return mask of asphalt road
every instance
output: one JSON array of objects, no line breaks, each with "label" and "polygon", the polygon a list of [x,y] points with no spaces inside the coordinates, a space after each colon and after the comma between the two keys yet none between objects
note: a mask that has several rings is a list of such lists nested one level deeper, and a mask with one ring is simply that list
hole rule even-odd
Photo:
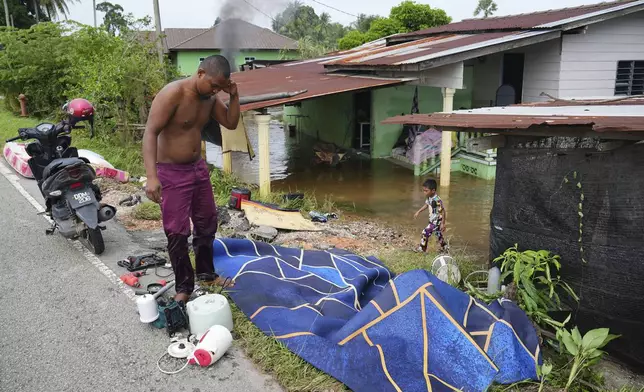
[{"label": "asphalt road", "polygon": [[[170,340],[164,330],[157,330],[139,322],[134,303],[97,263],[93,263],[60,235],[46,236],[47,221],[37,214],[34,207],[0,172],[0,391],[150,391],[187,391],[191,392],[222,391],[230,392],[277,391],[282,390],[271,377],[261,374],[240,350],[233,347],[226,356],[211,368],[189,367],[177,375],[164,375],[157,370],[156,361],[166,350]],[[116,253],[132,248],[131,242],[118,247],[117,236],[105,244]],[[165,367],[178,369],[183,363],[162,362]],[[118,258],[118,254],[111,254],[112,263]],[[33,181],[26,188],[34,186]]]}]

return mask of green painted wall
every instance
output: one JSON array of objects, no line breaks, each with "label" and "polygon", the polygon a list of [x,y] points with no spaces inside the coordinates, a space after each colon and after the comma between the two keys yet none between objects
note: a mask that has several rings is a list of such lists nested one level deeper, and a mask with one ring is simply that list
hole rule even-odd
[{"label": "green painted wall", "polygon": [[496,174],[496,165],[485,164],[471,159],[464,156],[462,156],[457,159],[460,161],[460,171],[471,175],[476,177],[481,178],[488,180],[494,179]]},{"label": "green painted wall", "polygon": [[301,133],[329,143],[334,143],[339,146],[349,148],[351,144],[355,120],[353,94],[351,93],[343,93],[300,102],[302,107],[284,106],[284,119],[285,125],[296,125],[296,118],[288,116],[291,115],[299,115],[306,116],[299,119],[299,129]]},{"label": "green painted wall", "polygon": [[[209,50],[207,51],[180,51],[176,52],[176,64],[181,74],[185,76],[189,75],[195,72],[200,62],[199,58],[204,58],[213,55],[220,54],[221,51],[217,50]],[[235,61],[238,66],[246,62],[245,57],[255,57],[256,60],[278,60],[282,59],[282,53],[277,50],[260,50],[258,51],[243,51],[238,55],[236,56]],[[297,59],[299,54],[295,51],[289,51],[286,57],[288,59]]]},{"label": "green painted wall", "polygon": [[[343,147],[351,147],[352,140],[355,124],[353,93],[345,93],[313,99],[301,102],[301,107],[284,106],[284,120],[285,126],[296,125],[296,119],[288,115],[298,115],[309,116],[299,119],[299,125],[301,132],[326,142],[331,142]],[[398,125],[380,125],[381,120],[403,113],[410,114],[412,101],[416,85],[405,85],[396,87],[377,89],[372,89],[372,157],[377,158],[390,156],[393,147],[401,134],[402,126]],[[442,110],[443,101],[441,89],[434,87],[418,86],[419,94],[419,109],[421,113],[430,113]],[[464,89],[457,90],[454,99],[454,108],[471,108],[473,73],[472,67],[464,67]]]},{"label": "green painted wall", "polygon": [[[402,125],[382,125],[381,121],[402,113],[409,115],[416,85],[405,85],[376,90],[373,91],[372,106],[372,158],[380,158],[390,156],[392,150],[402,131]],[[442,111],[443,101],[441,89],[434,87],[418,86],[419,113],[430,113]],[[471,67],[464,67],[464,89],[457,90],[454,99],[454,109],[459,109],[460,107],[471,108],[473,72]]]},{"label": "green painted wall", "polygon": [[[398,139],[402,131],[402,125],[384,125],[380,122],[392,116],[410,113],[415,89],[416,86],[410,85],[399,86],[381,89],[373,91],[372,100],[372,157],[375,158],[390,156],[392,148]],[[441,110],[442,106],[442,97],[440,89],[422,86],[418,86],[418,91],[419,111],[422,113],[429,113]]]}]

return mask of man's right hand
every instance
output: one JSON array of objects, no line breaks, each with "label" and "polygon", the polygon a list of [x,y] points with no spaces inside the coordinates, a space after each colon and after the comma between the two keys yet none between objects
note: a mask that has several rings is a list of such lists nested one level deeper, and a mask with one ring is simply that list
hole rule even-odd
[{"label": "man's right hand", "polygon": [[157,178],[148,178],[146,184],[146,194],[149,199],[154,202],[158,204],[161,202],[161,191],[162,189],[161,184]]}]

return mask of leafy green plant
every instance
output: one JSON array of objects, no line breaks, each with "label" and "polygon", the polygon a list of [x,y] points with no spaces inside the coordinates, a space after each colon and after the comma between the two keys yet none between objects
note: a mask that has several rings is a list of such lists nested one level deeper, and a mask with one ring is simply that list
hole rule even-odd
[{"label": "leafy green plant", "polygon": [[466,281],[462,284],[464,284],[466,293],[475,298],[485,303],[489,303],[497,299],[502,297],[502,291],[494,294],[488,294],[487,291],[484,291],[474,286],[472,283]]},{"label": "leafy green plant", "polygon": [[[573,180],[577,180],[576,187],[579,191],[578,215],[579,217],[579,235],[578,239],[580,255],[581,259],[583,263],[587,263],[585,256],[583,245],[583,220],[584,216],[583,211],[583,207],[585,198],[581,178],[578,179],[578,175],[577,171],[573,171]],[[563,180],[566,184],[571,183],[567,174]]]},{"label": "leafy green plant", "polygon": [[548,316],[548,312],[562,309],[558,291],[562,290],[577,302],[579,299],[570,286],[560,278],[559,271],[561,267],[560,257],[545,250],[536,251],[530,250],[520,252],[516,243],[514,247],[510,248],[493,261],[501,263],[502,281],[512,276],[512,281],[517,291],[517,304],[538,324],[547,324],[557,327],[563,327],[564,323],[557,322]]},{"label": "leafy green plant", "polygon": [[537,372],[540,382],[538,392],[542,391],[546,380],[550,375],[553,369],[553,365],[549,363],[545,363],[541,366],[537,366]]},{"label": "leafy green plant", "polygon": [[583,371],[591,367],[599,362],[604,353],[601,349],[607,345],[612,340],[617,339],[620,335],[611,335],[608,328],[602,328],[590,330],[582,337],[577,327],[570,331],[562,328],[558,329],[556,336],[560,344],[560,351],[573,357],[572,362],[572,366],[565,388],[567,391]]}]

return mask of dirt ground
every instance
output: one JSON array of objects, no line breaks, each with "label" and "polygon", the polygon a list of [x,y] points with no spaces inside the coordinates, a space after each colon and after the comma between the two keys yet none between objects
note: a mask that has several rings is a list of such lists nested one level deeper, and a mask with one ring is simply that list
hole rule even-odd
[{"label": "dirt ground", "polygon": [[[414,243],[409,235],[375,222],[362,220],[355,216],[344,216],[340,215],[339,219],[332,219],[325,223],[314,223],[323,230],[316,232],[297,232],[279,231],[272,244],[307,249],[321,249],[340,248],[362,254],[366,253],[372,254],[379,250],[396,249],[413,249]],[[98,184],[101,188],[104,202],[117,208],[116,219],[130,231],[155,231],[163,229],[160,221],[136,219],[133,215],[136,206],[119,205],[121,201],[133,195],[141,196],[142,201],[146,201],[145,194],[141,186],[133,183],[122,184],[109,179],[99,179]],[[232,236],[244,239],[253,229],[246,219],[243,212],[231,210],[226,207],[219,207],[220,214],[220,231],[223,236]]]},{"label": "dirt ground", "polygon": [[103,198],[102,202],[109,204],[117,208],[116,219],[130,231],[152,231],[162,229],[161,221],[155,220],[154,221],[137,219],[132,216],[136,206],[128,206],[120,204],[121,201],[133,195],[139,195],[143,201],[147,200],[145,194],[141,185],[134,183],[120,183],[110,179],[98,178],[97,183],[101,189]]}]

